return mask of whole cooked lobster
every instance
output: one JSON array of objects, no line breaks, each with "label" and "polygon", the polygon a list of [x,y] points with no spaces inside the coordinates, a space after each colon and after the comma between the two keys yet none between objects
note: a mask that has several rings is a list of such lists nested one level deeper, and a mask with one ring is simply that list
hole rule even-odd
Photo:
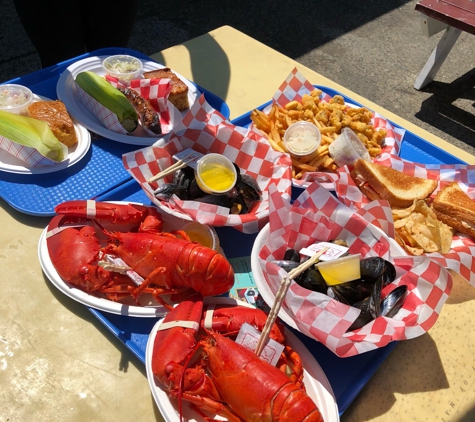
[{"label": "whole cooked lobster", "polygon": [[[130,204],[126,205],[91,201],[70,201],[59,205],[54,209],[57,214],[48,225],[47,246],[54,267],[64,280],[87,292],[103,293],[108,299],[117,301],[130,296],[137,300],[144,293],[150,293],[157,302],[171,309],[170,302],[175,302],[197,292],[204,296],[212,296],[227,292],[234,285],[234,273],[231,265],[224,256],[211,249],[191,241],[183,231],[168,233],[162,231],[162,220],[156,208]],[[105,262],[109,255],[113,258],[119,258],[124,262],[119,265]],[[105,230],[104,221],[112,227],[126,231]],[[136,272],[139,277],[135,276],[135,281],[131,280]]]},{"label": "whole cooked lobster", "polygon": [[[186,300],[177,305],[164,319],[155,337],[152,355],[152,371],[158,382],[171,398],[178,399],[179,413],[182,417],[182,400],[191,403],[191,407],[206,420],[214,420],[205,415],[204,410],[223,417],[230,421],[260,421],[323,422],[322,416],[317,406],[306,393],[303,384],[303,369],[298,354],[287,346],[280,359],[278,368],[262,360],[252,351],[232,340],[228,335],[234,335],[241,325],[246,321],[262,331],[267,316],[264,312],[257,309],[237,307],[229,307],[217,310],[218,314],[213,316],[211,325],[205,328],[204,322],[210,318],[203,316],[203,303],[199,300]],[[280,326],[274,325],[271,336],[277,341],[285,342],[285,338]],[[201,351],[196,360],[196,352]]]}]

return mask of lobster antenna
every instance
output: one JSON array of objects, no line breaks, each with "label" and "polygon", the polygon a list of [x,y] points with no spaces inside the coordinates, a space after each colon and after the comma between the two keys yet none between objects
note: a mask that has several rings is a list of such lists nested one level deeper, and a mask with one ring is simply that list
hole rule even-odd
[{"label": "lobster antenna", "polygon": [[276,295],[274,303],[269,313],[264,327],[255,350],[256,355],[259,357],[268,341],[271,329],[276,320],[284,299],[290,286],[291,280],[306,270],[319,261],[319,258],[330,248],[325,247],[306,261],[294,269],[290,271],[288,275],[282,279],[279,289]]}]

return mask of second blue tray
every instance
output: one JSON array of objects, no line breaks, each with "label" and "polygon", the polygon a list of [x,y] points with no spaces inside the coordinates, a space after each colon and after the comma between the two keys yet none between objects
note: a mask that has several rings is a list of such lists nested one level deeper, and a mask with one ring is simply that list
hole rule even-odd
[{"label": "second blue tray", "polygon": [[[9,173],[0,171],[0,196],[13,208],[23,213],[42,217],[53,216],[55,205],[68,200],[91,198],[101,195],[130,180],[131,177],[122,165],[122,154],[144,147],[119,143],[111,140],[93,135],[93,139],[90,150],[82,160],[69,168],[53,173],[33,175]],[[145,55],[134,50],[122,48],[107,48],[94,51],[59,64],[6,82],[28,86],[35,94],[56,100],[56,87],[59,77],[67,67],[79,60],[99,55],[129,54],[144,60],[152,60]],[[195,84],[200,92],[204,94],[207,102],[227,118],[230,116],[229,108],[225,102],[214,94]]]}]

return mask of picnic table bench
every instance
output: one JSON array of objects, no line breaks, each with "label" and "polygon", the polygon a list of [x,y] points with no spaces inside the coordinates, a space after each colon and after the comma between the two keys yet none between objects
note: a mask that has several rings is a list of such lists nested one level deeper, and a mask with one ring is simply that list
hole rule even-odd
[{"label": "picnic table bench", "polygon": [[475,0],[421,0],[416,5],[415,9],[425,15],[423,23],[425,29],[426,35],[431,36],[445,29],[444,34],[439,41],[415,82],[414,87],[418,90],[422,88],[432,81],[458,38],[462,31],[475,35]]}]

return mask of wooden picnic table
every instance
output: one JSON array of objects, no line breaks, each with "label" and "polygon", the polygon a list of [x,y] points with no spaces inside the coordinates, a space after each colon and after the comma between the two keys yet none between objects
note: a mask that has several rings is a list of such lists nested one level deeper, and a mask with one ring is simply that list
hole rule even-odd
[{"label": "wooden picnic table", "polygon": [[414,87],[419,90],[432,81],[460,35],[462,31],[475,35],[475,0],[421,0],[416,5],[415,9],[425,15],[424,22],[429,37],[442,30],[446,31],[439,41],[415,82]]}]

